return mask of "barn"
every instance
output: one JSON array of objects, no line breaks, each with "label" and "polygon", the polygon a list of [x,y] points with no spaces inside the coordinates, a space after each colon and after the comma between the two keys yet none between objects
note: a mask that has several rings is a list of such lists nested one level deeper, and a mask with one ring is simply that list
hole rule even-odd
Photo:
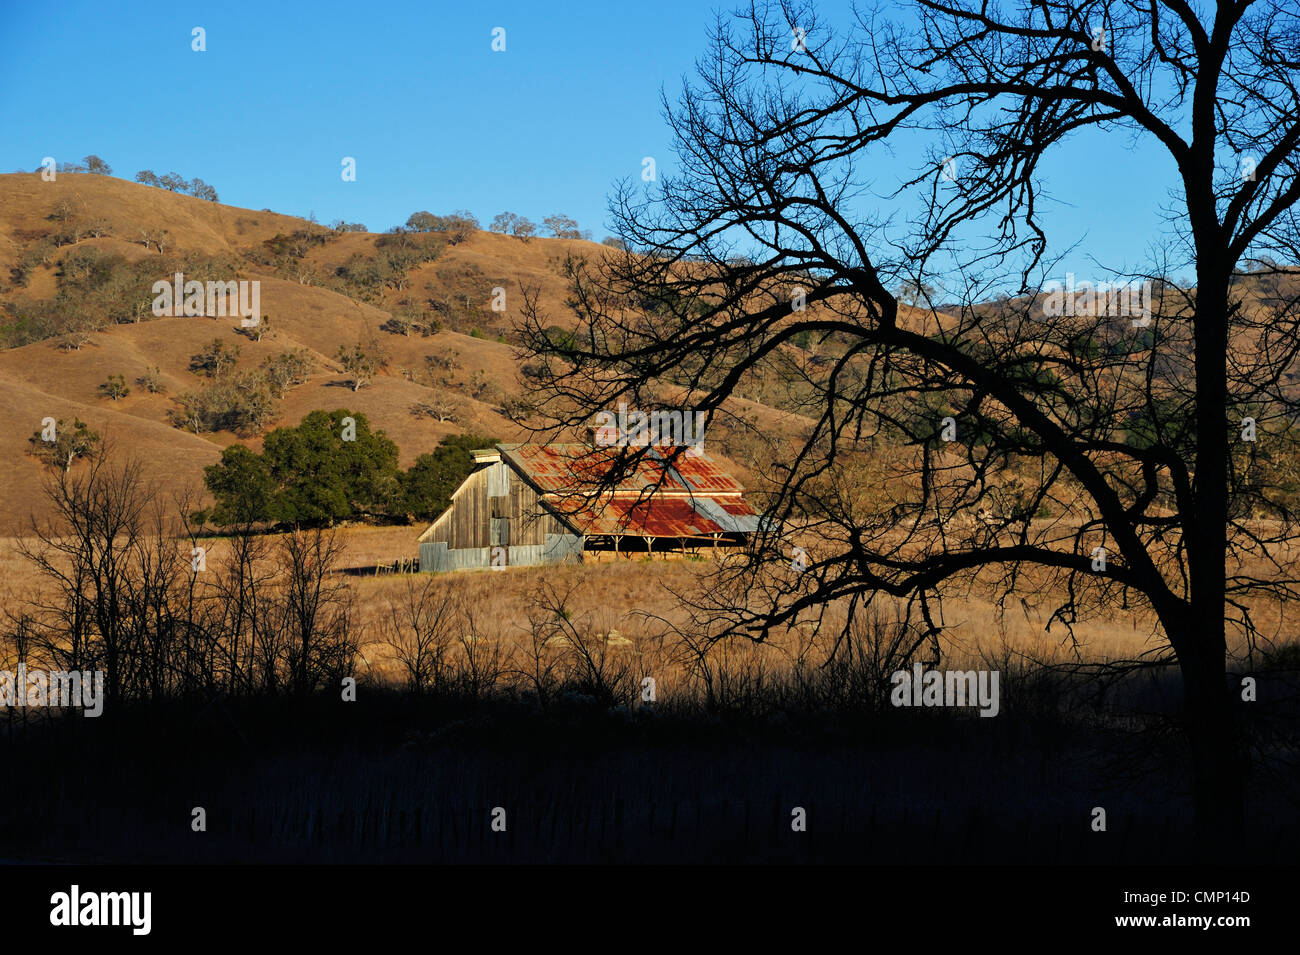
[{"label": "barn", "polygon": [[680,455],[671,465],[663,453],[651,447],[635,472],[613,483],[597,497],[593,492],[595,479],[610,472],[616,449],[580,444],[500,444],[493,448],[472,452],[475,468],[451,497],[450,506],[418,537],[420,570],[430,572],[492,566],[519,566],[576,562],[602,555],[685,553],[743,546],[758,527],[759,516],[743,498],[744,487],[704,454]]}]

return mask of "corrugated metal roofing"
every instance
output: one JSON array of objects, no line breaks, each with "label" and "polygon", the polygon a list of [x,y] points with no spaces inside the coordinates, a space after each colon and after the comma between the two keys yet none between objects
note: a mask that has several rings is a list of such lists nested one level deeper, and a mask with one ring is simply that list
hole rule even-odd
[{"label": "corrugated metal roofing", "polygon": [[[701,509],[701,505],[710,504],[717,510],[716,502],[702,497],[659,499],[641,503],[632,498],[618,497],[608,500],[600,509],[584,509],[568,517],[586,536],[610,536],[625,535],[670,538],[710,538],[722,534],[735,533],[743,529],[736,526],[737,518],[732,517],[724,523],[717,522]],[[758,517],[754,515],[747,519],[756,522]]]},{"label": "corrugated metal roofing", "polygon": [[734,508],[728,509],[724,503],[711,498],[698,497],[691,501],[696,511],[714,524],[730,532],[751,533],[757,530],[758,516],[746,507],[747,513],[737,512]]},{"label": "corrugated metal roofing", "polygon": [[596,507],[584,499],[595,493],[597,480],[617,463],[620,449],[574,444],[550,445],[499,445],[505,459],[543,492],[543,499],[589,536],[622,535],[674,538],[710,538],[719,534],[752,532],[757,528],[758,514],[740,497],[743,486],[706,456],[681,454],[670,467],[665,460],[670,452],[654,450],[612,489],[605,491]]},{"label": "corrugated metal roofing", "polygon": [[[595,447],[579,444],[503,444],[498,447],[517,469],[544,491],[569,492],[589,487],[618,461],[620,449],[616,447]],[[741,494],[745,488],[703,453],[696,456],[681,452],[669,471],[662,493]],[[623,476],[615,493],[639,493],[664,479],[664,461],[669,455],[668,450],[651,449],[634,473]]]}]

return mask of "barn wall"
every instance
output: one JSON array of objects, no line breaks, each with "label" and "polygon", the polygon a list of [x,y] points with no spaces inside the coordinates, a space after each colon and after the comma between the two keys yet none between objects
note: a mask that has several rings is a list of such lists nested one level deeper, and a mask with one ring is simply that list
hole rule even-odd
[{"label": "barn wall", "polygon": [[544,546],[548,537],[556,535],[570,535],[571,531],[539,503],[539,496],[533,487],[512,473],[507,500],[501,504],[508,506],[509,525],[512,546]]},{"label": "barn wall", "polygon": [[490,547],[490,509],[488,493],[489,481],[492,471],[501,465],[493,464],[474,471],[466,479],[447,513],[441,516],[424,544],[441,543],[454,550]]},{"label": "barn wall", "polygon": [[[505,566],[512,567],[581,562],[583,558],[583,539],[580,535],[565,534],[548,536],[542,545],[508,546],[504,552]],[[477,568],[489,568],[492,564],[493,548],[449,549],[445,542],[427,542],[419,545],[420,568],[421,572],[439,572]]]},{"label": "barn wall", "polygon": [[509,548],[509,564],[516,565],[549,563],[581,552],[581,540],[540,504],[537,492],[504,462],[495,462],[470,473],[447,511],[420,546],[421,570],[441,570],[490,565],[490,548],[501,546]]}]

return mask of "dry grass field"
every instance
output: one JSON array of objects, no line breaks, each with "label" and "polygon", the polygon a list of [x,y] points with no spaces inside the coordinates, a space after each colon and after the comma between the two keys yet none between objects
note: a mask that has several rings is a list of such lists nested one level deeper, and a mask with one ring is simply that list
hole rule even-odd
[{"label": "dry grass field", "polygon": [[[355,621],[361,635],[359,675],[386,684],[400,684],[402,676],[384,630],[385,621],[412,590],[427,588],[430,603],[457,602],[473,610],[476,631],[499,646],[504,659],[520,663],[530,644],[540,587],[566,594],[577,627],[587,636],[634,663],[639,675],[655,675],[661,695],[670,696],[682,684],[687,656],[675,631],[691,621],[687,605],[700,597],[717,565],[712,558],[589,555],[583,564],[468,571],[433,576],[401,570],[397,562],[414,560],[419,526],[345,526],[336,530],[344,550],[332,578],[343,586],[355,605]],[[1165,647],[1151,614],[1138,609],[1079,621],[1069,633],[1059,622],[1046,629],[1056,595],[1040,590],[998,606],[992,591],[972,593],[945,603],[941,647],[943,664],[961,669],[997,661],[1031,664],[1102,663],[1140,659]],[[792,632],[759,647],[743,641],[717,651],[739,666],[760,665],[777,674],[800,661],[821,666],[832,651],[834,633]],[[21,537],[0,539],[0,577],[7,606],[14,607],[35,596],[43,581],[20,552]],[[1254,607],[1264,638],[1259,646],[1266,652],[1291,642],[1293,625],[1280,604]],[[204,539],[208,560],[215,568],[228,558],[229,542],[219,537]],[[902,613],[902,606],[884,599],[878,603],[886,620]],[[1231,650],[1244,663],[1249,657],[1249,647],[1241,640]],[[279,535],[268,535],[265,543],[272,549]]]}]

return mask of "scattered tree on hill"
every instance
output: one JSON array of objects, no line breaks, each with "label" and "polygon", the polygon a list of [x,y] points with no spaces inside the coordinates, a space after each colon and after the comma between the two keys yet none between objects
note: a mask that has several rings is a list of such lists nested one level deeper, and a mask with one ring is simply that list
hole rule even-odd
[{"label": "scattered tree on hill", "polygon": [[364,346],[359,342],[353,346],[340,346],[337,358],[343,370],[350,378],[350,388],[355,392],[372,381],[377,372],[385,363],[384,356],[375,344]]},{"label": "scattered tree on hill", "polygon": [[467,210],[458,210],[446,215],[437,215],[424,211],[413,213],[408,219],[405,225],[405,231],[420,233],[425,232],[445,233],[450,244],[459,244],[480,228],[477,218]]},{"label": "scattered tree on hill", "polygon": [[435,224],[438,217],[427,211],[420,211],[411,214],[405,224],[406,229],[413,232],[429,232],[436,231]]},{"label": "scattered tree on hill", "polygon": [[407,313],[401,312],[395,312],[380,326],[381,330],[405,337],[409,337],[415,323]]},{"label": "scattered tree on hill", "polygon": [[78,210],[75,204],[69,198],[60,198],[54,205],[48,217],[51,220],[62,223],[65,223],[75,219],[78,214]]},{"label": "scattered tree on hill", "polygon": [[525,425],[530,421],[537,417],[537,405],[525,395],[502,395],[499,410],[502,415],[516,424]]},{"label": "scattered tree on hill", "polygon": [[[88,171],[87,167],[83,164],[71,162],[57,162],[54,167],[56,173],[64,173],[75,174],[84,173]],[[38,173],[43,173],[47,167],[43,165],[37,167],[34,171]]]},{"label": "scattered tree on hill", "polygon": [[198,178],[188,181],[174,172],[168,173],[160,177],[150,170],[142,170],[135,176],[135,181],[148,186],[165,189],[169,191],[187,193],[201,199],[215,202],[219,199],[215,189]]},{"label": "scattered tree on hill", "polygon": [[446,235],[449,243],[455,245],[465,241],[475,232],[481,230],[481,225],[478,219],[468,210],[457,210],[445,216],[437,217],[436,230]]},{"label": "scattered tree on hill", "polygon": [[490,227],[490,231],[506,234],[510,234],[526,240],[536,234],[536,225],[528,219],[507,211],[499,214],[493,219]]},{"label": "scattered tree on hill", "polygon": [[14,287],[24,287],[28,284],[31,275],[37,268],[53,264],[59,246],[51,238],[47,237],[35,242],[23,250],[16,263],[10,270],[11,281]]},{"label": "scattered tree on hill", "polygon": [[97,271],[107,267],[106,258],[100,254],[98,250],[90,248],[80,248],[70,251],[60,262],[60,278],[72,283],[88,284],[92,281]]},{"label": "scattered tree on hill", "polygon": [[164,253],[171,243],[171,236],[167,230],[160,228],[141,228],[141,243],[148,249],[152,246],[160,253]]},{"label": "scattered tree on hill", "polygon": [[437,259],[446,247],[448,241],[440,235],[411,233],[399,228],[381,236],[375,241],[373,253],[355,253],[342,265],[336,269],[336,274],[348,288],[350,294],[357,294],[367,301],[377,301],[385,289],[403,291],[411,280],[411,270],[420,265]]},{"label": "scattered tree on hill", "polygon": [[471,397],[476,400],[488,402],[492,402],[501,394],[501,390],[491,375],[481,369],[475,369],[470,376],[469,388]]},{"label": "scattered tree on hill", "polygon": [[562,214],[553,214],[543,219],[543,225],[552,237],[556,238],[577,239],[582,237],[582,233],[576,220]]},{"label": "scattered tree on hill", "polygon": [[460,354],[457,349],[448,349],[448,351],[425,355],[425,373],[429,382],[443,385],[449,387],[453,385],[454,372],[461,367]]},{"label": "scattered tree on hill", "polygon": [[289,388],[306,383],[315,366],[315,361],[307,349],[297,349],[292,351],[286,351],[264,361],[262,366],[276,398],[283,398]]},{"label": "scattered tree on hill", "polygon": [[106,381],[100,384],[98,388],[100,395],[114,401],[120,400],[128,395],[130,390],[126,383],[123,375],[109,375]]},{"label": "scattered tree on hill", "polygon": [[186,392],[174,399],[178,407],[171,415],[172,424],[198,434],[225,431],[241,435],[258,433],[274,420],[276,413],[276,398],[267,375],[260,368],[224,372],[212,378],[196,391]]},{"label": "scattered tree on hill", "polygon": [[87,314],[77,314],[69,318],[58,341],[58,347],[67,350],[80,351],[83,346],[93,342],[93,333],[102,329],[103,323],[95,316]]},{"label": "scattered tree on hill", "polygon": [[111,166],[105,161],[96,155],[92,154],[87,156],[83,160],[87,172],[100,175],[111,176],[112,172]]},{"label": "scattered tree on hill", "polygon": [[208,378],[216,378],[222,376],[234,368],[237,363],[240,350],[238,345],[231,347],[219,339],[215,338],[199,352],[191,356],[189,370]]},{"label": "scattered tree on hill", "polygon": [[460,403],[450,396],[437,396],[426,401],[414,404],[411,409],[411,413],[416,416],[428,416],[441,423],[454,422],[460,417],[461,411]]},{"label": "scattered tree on hill", "polygon": [[218,194],[214,188],[200,179],[196,178],[190,181],[186,188],[190,195],[207,201],[218,202]]},{"label": "scattered tree on hill", "polygon": [[136,379],[138,384],[151,394],[157,394],[165,392],[165,386],[162,380],[161,372],[159,366],[157,366],[147,369],[145,373]]},{"label": "scattered tree on hill", "polygon": [[258,343],[270,332],[270,320],[268,315],[262,315],[257,323],[251,326],[240,326],[239,332],[252,341]]},{"label": "scattered tree on hill", "polygon": [[[63,419],[56,420],[52,435],[37,429],[29,439],[29,453],[42,461],[47,465],[67,473],[77,459],[93,457],[99,450],[101,443],[100,435],[78,418],[74,418],[72,426],[68,428]],[[52,436],[52,440],[45,439]]]}]

